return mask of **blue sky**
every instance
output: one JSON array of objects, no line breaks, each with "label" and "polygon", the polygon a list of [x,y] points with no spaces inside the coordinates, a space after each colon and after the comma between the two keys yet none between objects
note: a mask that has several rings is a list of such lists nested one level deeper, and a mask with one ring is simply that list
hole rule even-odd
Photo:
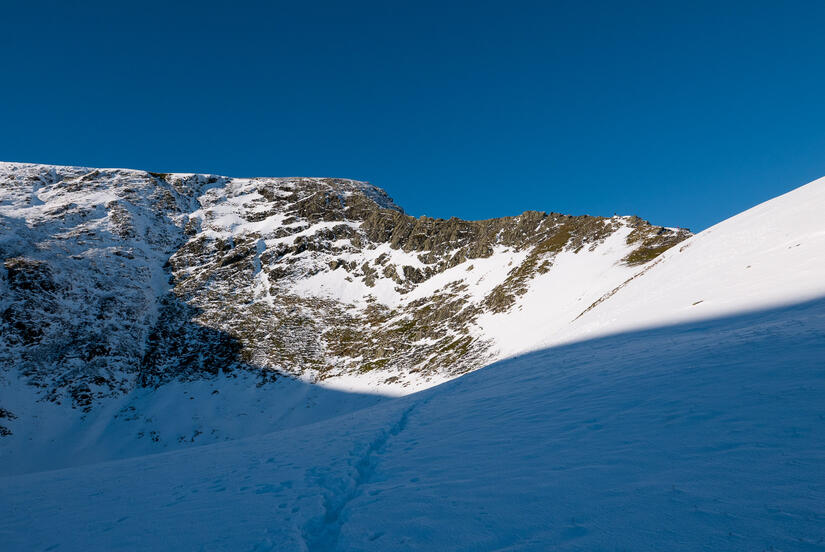
[{"label": "blue sky", "polygon": [[158,171],[207,172],[239,176],[337,176],[367,180],[386,189],[410,214],[474,219],[516,214],[529,209],[581,214],[637,214],[656,223],[700,229],[825,174],[825,2],[510,2],[84,2],[8,2],[3,7],[5,24],[0,35],[0,156],[1,160],[139,168]]}]

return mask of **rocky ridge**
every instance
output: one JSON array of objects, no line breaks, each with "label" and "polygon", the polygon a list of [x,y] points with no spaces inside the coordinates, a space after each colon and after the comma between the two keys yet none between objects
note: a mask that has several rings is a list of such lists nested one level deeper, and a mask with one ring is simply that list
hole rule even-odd
[{"label": "rocky ridge", "polygon": [[607,259],[616,272],[591,294],[594,299],[638,271],[665,250],[691,235],[687,230],[658,227],[636,217],[593,217],[529,211],[518,216],[476,221],[408,216],[380,189],[363,182],[323,178],[230,178],[218,176],[0,163],[0,365],[5,373],[17,371],[47,398],[89,411],[98,399],[170,382],[244,373],[264,385],[283,376],[317,382],[358,378],[380,385],[415,388],[478,368],[502,356],[501,339],[490,329],[524,306],[530,292],[569,259],[591,256]]}]

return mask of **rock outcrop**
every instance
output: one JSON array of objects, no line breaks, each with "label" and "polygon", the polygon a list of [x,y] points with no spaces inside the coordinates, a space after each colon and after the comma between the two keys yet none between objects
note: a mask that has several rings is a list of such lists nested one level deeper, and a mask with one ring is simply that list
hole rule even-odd
[{"label": "rock outcrop", "polygon": [[504,320],[563,258],[598,254],[622,269],[614,279],[620,281],[690,235],[687,230],[656,227],[636,217],[575,216],[529,211],[518,216],[479,221],[408,216],[378,187],[345,179],[275,178],[232,179],[227,177],[0,163],[0,364],[5,372],[17,371],[52,401],[71,401],[77,408],[90,410],[99,398],[168,382],[241,372],[255,374],[262,383],[284,376],[316,381],[360,376],[378,385],[412,385],[452,377],[484,365],[500,356],[500,345],[490,321]]}]

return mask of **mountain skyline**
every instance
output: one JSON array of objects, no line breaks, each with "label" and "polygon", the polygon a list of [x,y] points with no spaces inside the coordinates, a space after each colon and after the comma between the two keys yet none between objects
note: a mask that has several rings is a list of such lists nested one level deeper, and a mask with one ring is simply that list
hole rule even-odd
[{"label": "mountain skyline", "polygon": [[515,215],[530,209],[605,216],[631,212],[658,225],[681,226],[696,232],[825,173],[825,109],[819,95],[825,73],[825,46],[818,36],[825,23],[825,9],[820,2],[721,4],[710,2],[632,3],[521,2],[516,9],[497,3],[441,3],[317,2],[310,6],[284,2],[198,3],[143,2],[138,5],[92,1],[80,4],[15,2],[4,14],[13,23],[0,40],[5,85],[0,88],[0,158],[16,161],[102,167],[138,167],[157,172],[204,172],[245,177],[276,175],[350,178],[380,185],[413,215],[472,220]]}]

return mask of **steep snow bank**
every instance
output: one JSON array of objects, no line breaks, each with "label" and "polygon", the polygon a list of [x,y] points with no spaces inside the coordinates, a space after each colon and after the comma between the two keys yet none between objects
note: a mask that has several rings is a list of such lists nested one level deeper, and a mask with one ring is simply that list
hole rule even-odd
[{"label": "steep snow bank", "polygon": [[745,211],[694,236],[664,253],[641,274],[616,288],[566,329],[537,343],[538,345],[564,342],[624,330],[699,319],[799,302],[825,295],[825,177]]}]

